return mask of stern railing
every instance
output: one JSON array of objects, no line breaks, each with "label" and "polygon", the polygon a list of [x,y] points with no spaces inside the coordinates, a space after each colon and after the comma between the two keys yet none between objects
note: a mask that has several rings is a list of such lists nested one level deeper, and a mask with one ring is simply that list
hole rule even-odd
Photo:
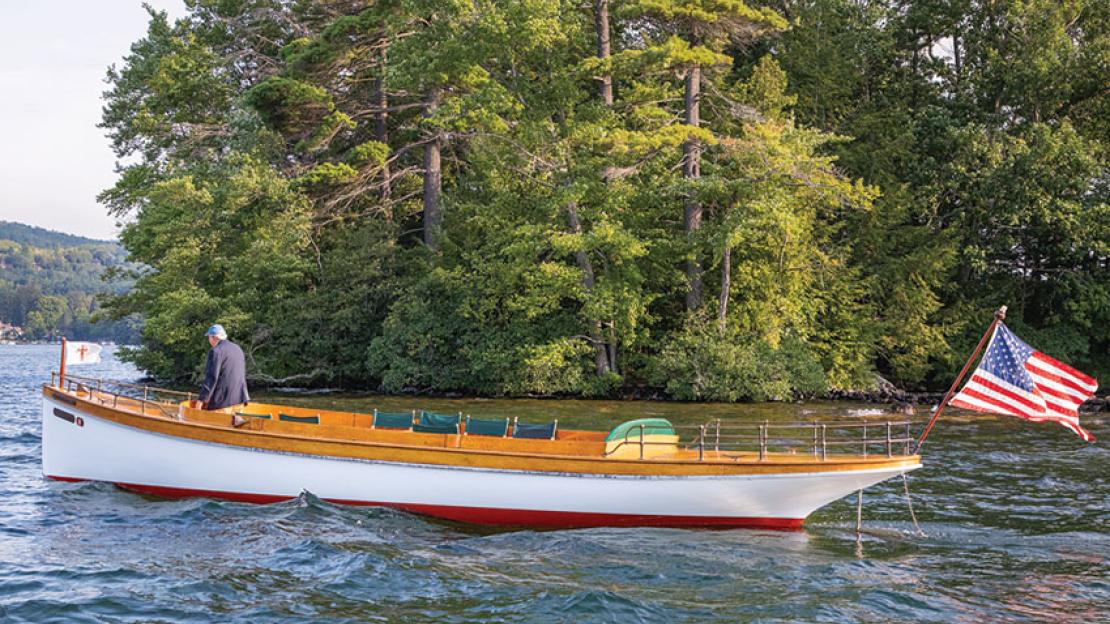
[{"label": "stern railing", "polygon": [[[910,431],[912,422],[907,420],[889,421],[792,421],[776,422],[768,420],[753,423],[749,421],[713,419],[702,425],[673,425],[674,432],[679,435],[679,446],[687,450],[697,450],[699,462],[710,456],[719,459],[723,457],[734,458],[743,453],[764,462],[772,455],[786,455],[811,454],[816,461],[826,461],[831,454],[884,455],[889,458],[914,455],[916,451],[916,440]],[[640,459],[644,459],[646,450],[653,446],[674,446],[673,442],[645,439],[659,428],[655,425],[642,425],[628,431],[620,442],[605,453],[609,456],[626,446],[638,447]]]}]

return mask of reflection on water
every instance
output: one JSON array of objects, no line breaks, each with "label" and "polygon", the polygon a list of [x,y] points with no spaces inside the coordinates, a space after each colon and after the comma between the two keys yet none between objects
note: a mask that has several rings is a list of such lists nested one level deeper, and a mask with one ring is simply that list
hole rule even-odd
[{"label": "reflection on water", "polygon": [[[102,484],[47,483],[40,474],[37,392],[57,356],[53,347],[0,347],[0,620],[8,621],[342,621],[663,622],[686,621],[1093,621],[1106,618],[1108,598],[1108,456],[1102,442],[1087,446],[1062,428],[964,415],[943,422],[930,438],[923,468],[909,478],[925,538],[913,533],[899,480],[883,484],[866,492],[861,557],[857,556],[854,497],[818,511],[801,532],[592,529],[566,531],[488,530],[433,521],[391,510],[337,507],[308,496],[265,507],[208,500],[166,501],[127,493]],[[738,415],[771,420],[860,418],[877,407],[839,403],[743,405],[527,400],[462,400],[316,396],[282,400],[298,404],[356,410],[424,408],[539,421],[559,417],[561,426],[606,429],[626,419],[658,415],[685,424]],[[133,370],[111,359],[79,372],[133,378]],[[1101,438],[1110,434],[1105,422],[1091,422],[1092,433]]]}]

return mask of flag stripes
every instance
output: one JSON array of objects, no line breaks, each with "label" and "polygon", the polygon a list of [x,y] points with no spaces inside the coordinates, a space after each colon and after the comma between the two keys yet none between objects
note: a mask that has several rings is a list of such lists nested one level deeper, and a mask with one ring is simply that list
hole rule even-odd
[{"label": "flag stripes", "polygon": [[1088,442],[1094,439],[1079,423],[1078,408],[1083,402],[1092,397],[1098,386],[1097,380],[1034,349],[1019,339],[1003,323],[998,323],[987,349],[978,367],[962,390],[951,400],[950,405],[976,411],[1016,416],[1034,422],[1057,422],[1071,430]]}]

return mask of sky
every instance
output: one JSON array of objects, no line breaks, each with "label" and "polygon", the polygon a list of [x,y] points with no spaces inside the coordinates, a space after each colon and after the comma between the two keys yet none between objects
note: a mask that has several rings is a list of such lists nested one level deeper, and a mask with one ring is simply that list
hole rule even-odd
[{"label": "sky", "polygon": [[[116,158],[102,129],[98,128],[107,67],[112,64],[120,65],[132,42],[145,35],[148,18],[140,0],[0,0],[0,220],[14,221],[93,238],[114,239],[118,230],[116,222],[96,200],[98,193],[114,184]],[[184,16],[183,0],[146,0],[154,9],[167,11],[171,18]]]}]

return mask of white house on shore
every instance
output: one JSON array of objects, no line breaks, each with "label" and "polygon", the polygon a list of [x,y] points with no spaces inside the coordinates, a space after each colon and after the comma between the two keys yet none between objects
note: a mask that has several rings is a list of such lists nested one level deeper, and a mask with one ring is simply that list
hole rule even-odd
[{"label": "white house on shore", "polygon": [[23,331],[21,327],[10,324],[0,320],[0,340],[15,340],[21,338],[23,334]]}]

